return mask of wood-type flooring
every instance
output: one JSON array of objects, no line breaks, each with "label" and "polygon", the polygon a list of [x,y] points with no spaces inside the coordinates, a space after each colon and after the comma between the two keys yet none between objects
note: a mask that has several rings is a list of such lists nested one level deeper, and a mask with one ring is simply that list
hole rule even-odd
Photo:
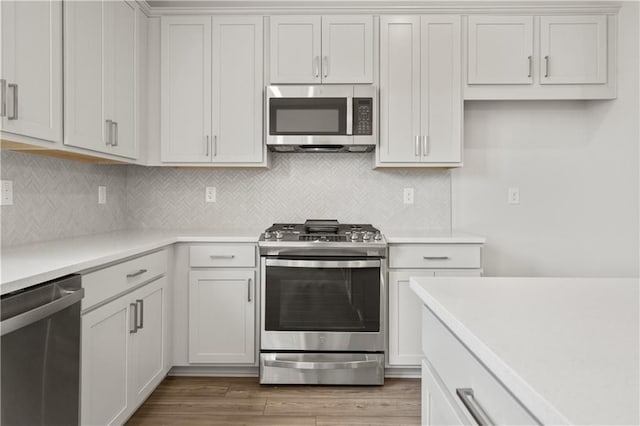
[{"label": "wood-type flooring", "polygon": [[385,379],[385,386],[332,386],[260,385],[257,378],[195,377],[167,377],[130,419],[127,426],[150,425],[294,425],[298,426],[391,425],[420,425],[420,379]]}]

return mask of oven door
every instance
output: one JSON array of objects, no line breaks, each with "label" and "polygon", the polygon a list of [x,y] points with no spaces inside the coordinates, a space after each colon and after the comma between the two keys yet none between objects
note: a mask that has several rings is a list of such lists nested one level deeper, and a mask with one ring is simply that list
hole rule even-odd
[{"label": "oven door", "polygon": [[261,303],[261,349],[268,351],[280,350],[303,351],[361,351],[376,352],[384,350],[384,279],[383,262],[379,259],[284,259],[262,258]]}]

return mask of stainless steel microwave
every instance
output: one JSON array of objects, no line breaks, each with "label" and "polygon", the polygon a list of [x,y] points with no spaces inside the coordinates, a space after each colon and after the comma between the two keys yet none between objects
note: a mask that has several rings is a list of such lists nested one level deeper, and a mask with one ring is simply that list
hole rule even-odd
[{"label": "stainless steel microwave", "polygon": [[281,85],[266,87],[266,142],[269,150],[281,152],[366,152],[374,150],[377,141],[377,89],[370,85]]}]

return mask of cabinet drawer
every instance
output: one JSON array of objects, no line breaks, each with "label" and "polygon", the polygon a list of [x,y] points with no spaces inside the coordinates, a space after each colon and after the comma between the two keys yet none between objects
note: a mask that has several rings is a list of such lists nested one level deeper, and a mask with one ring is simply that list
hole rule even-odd
[{"label": "cabinet drawer", "polygon": [[86,309],[109,298],[113,297],[150,279],[166,273],[167,269],[168,257],[166,249],[139,257],[83,275],[83,287],[85,290],[85,296],[82,301],[82,309]]},{"label": "cabinet drawer", "polygon": [[424,355],[433,368],[436,374],[441,380],[449,394],[463,413],[469,413],[457,393],[457,389],[472,389],[476,401],[496,424],[525,425],[540,424],[474,356],[437,318],[427,307],[423,305],[422,312],[422,343]]},{"label": "cabinet drawer", "polygon": [[227,244],[223,245],[194,246],[190,247],[190,267],[255,267],[256,261],[256,250],[255,245],[238,245]]},{"label": "cabinet drawer", "polygon": [[389,263],[391,268],[481,268],[481,246],[467,245],[418,244],[406,245],[391,245],[389,249]]}]

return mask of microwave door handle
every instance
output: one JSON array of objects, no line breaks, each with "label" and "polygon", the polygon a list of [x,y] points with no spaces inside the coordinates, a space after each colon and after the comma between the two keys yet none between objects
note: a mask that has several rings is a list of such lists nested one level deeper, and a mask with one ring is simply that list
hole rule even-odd
[{"label": "microwave door handle", "polygon": [[353,135],[353,97],[347,97],[346,121],[346,135]]}]

